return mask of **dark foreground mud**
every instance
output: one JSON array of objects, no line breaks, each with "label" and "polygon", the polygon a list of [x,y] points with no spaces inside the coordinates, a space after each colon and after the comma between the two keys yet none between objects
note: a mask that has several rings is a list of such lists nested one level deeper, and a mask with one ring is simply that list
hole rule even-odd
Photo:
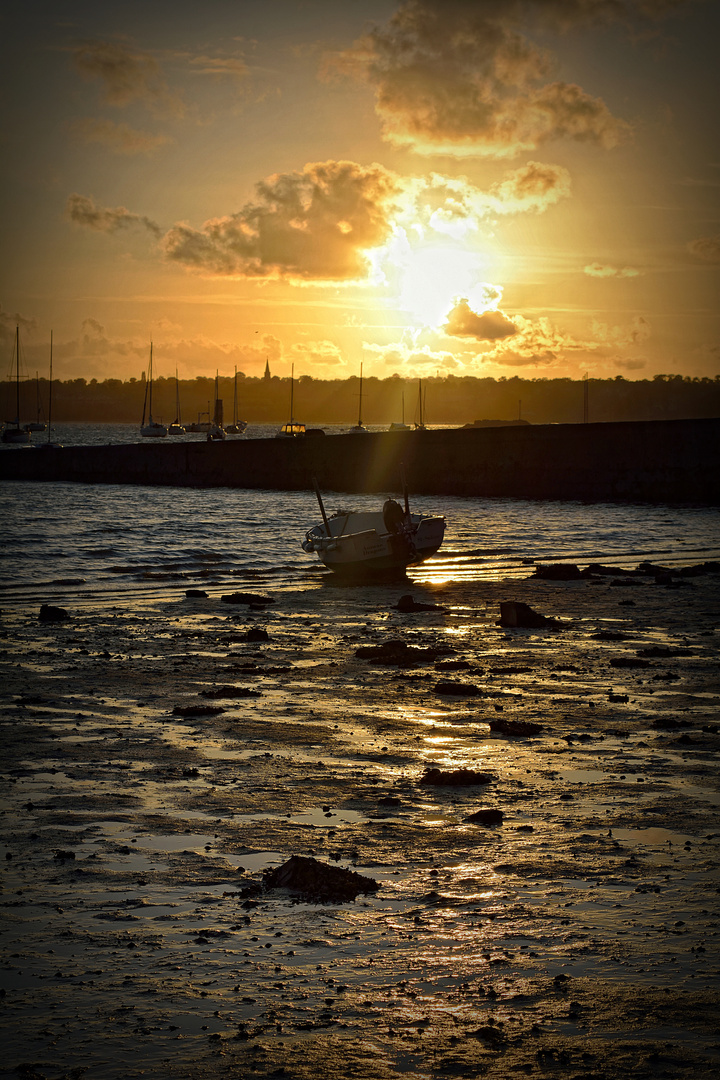
[{"label": "dark foreground mud", "polygon": [[[720,1070],[717,952],[720,903],[718,876],[718,576],[707,572],[676,588],[641,577],[620,588],[609,579],[341,588],[329,585],[279,593],[265,610],[233,607],[219,599],[160,590],[155,598],[68,607],[69,621],[40,622],[38,606],[4,612],[3,788],[3,1077],[45,1078],[230,1077],[349,1078],[519,1076],[583,1078],[715,1077]],[[370,877],[381,887],[347,902],[308,903],[262,874],[299,854]],[[509,629],[498,626],[501,601],[526,603],[562,628]],[[428,769],[490,774],[490,782],[468,786],[420,783]],[[399,664],[387,663],[388,649],[357,655],[358,649],[404,641]],[[443,609],[398,611],[398,599],[411,592],[416,602]],[[252,628],[266,629],[268,640],[248,639]]]}]

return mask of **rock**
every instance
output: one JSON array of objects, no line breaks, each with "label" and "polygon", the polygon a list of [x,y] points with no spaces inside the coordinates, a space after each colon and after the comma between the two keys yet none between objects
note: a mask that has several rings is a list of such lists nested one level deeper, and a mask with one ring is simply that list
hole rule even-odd
[{"label": "rock", "polygon": [[577,565],[573,564],[558,564],[537,565],[531,577],[536,579],[560,581],[569,581],[587,579],[590,575],[589,570],[581,571]]},{"label": "rock", "polygon": [[637,650],[638,657],[661,658],[672,658],[682,655],[688,651],[686,650],[664,646],[653,646]]},{"label": "rock", "polygon": [[512,720],[502,718],[489,721],[490,730],[494,732],[511,736],[530,736],[539,734],[543,729],[542,725],[530,721]]},{"label": "rock", "polygon": [[245,698],[262,696],[261,692],[247,687],[231,686],[223,686],[200,691],[201,696],[212,699]]},{"label": "rock", "polygon": [[483,693],[480,688],[473,684],[450,681],[444,681],[436,684],[434,688],[436,693],[443,695],[464,696],[477,696]]},{"label": "rock", "polygon": [[185,591],[185,596],[188,598],[206,598],[209,596],[205,590],[197,589],[189,589]]},{"label": "rock", "polygon": [[54,853],[54,859],[60,861],[74,861],[76,857],[75,852],[71,850],[65,850],[57,849]]},{"label": "rock", "polygon": [[411,595],[404,595],[399,600],[395,609],[402,613],[408,613],[424,611],[436,611],[443,612],[447,609],[439,605],[421,603],[415,602]]},{"label": "rock", "polygon": [[610,587],[622,587],[641,586],[643,583],[635,578],[629,577],[625,577],[623,578],[615,578],[610,583]]},{"label": "rock", "polygon": [[273,598],[257,594],[241,592],[235,592],[230,594],[225,594],[221,596],[221,601],[229,604],[255,606],[265,606],[274,603]]},{"label": "rock", "polygon": [[523,603],[510,601],[511,602],[501,602],[500,607],[501,617],[499,623],[501,627],[516,628],[535,628],[548,627],[555,628],[561,625],[558,620],[544,616],[534,611],[530,606]]},{"label": "rock", "polygon": [[294,855],[279,867],[264,872],[263,876],[265,888],[284,888],[298,894],[309,901],[320,902],[344,902],[354,900],[358,895],[376,892],[381,887],[377,881],[353,871],[323,863],[311,857]]},{"label": "rock", "polygon": [[258,627],[250,627],[243,639],[248,642],[269,641],[269,635],[266,629]]},{"label": "rock", "polygon": [[451,771],[445,771],[438,768],[428,768],[419,781],[421,785],[438,786],[472,786],[488,784],[494,778],[489,774],[463,768]]},{"label": "rock", "polygon": [[626,639],[627,635],[620,631],[602,630],[590,636],[592,640],[605,641],[621,641]]},{"label": "rock", "polygon": [[614,657],[610,659],[611,667],[628,669],[647,668],[653,666],[646,660],[634,657],[622,656],[624,657]]},{"label": "rock", "polygon": [[403,640],[394,639],[377,646],[362,646],[355,651],[355,657],[370,660],[379,665],[390,666],[410,667],[420,663],[427,663],[434,662],[438,656],[444,655],[452,651],[446,647],[429,647],[425,648],[407,645]]},{"label": "rock", "polygon": [[478,810],[472,814],[467,816],[463,819],[465,822],[492,825],[502,823],[504,816],[502,810],[492,808]]},{"label": "rock", "polygon": [[224,709],[220,706],[203,705],[198,703],[197,705],[179,706],[175,706],[173,710],[173,715],[185,717],[196,716],[212,716],[224,712]]},{"label": "rock", "polygon": [[67,610],[63,608],[46,604],[42,604],[38,617],[40,622],[60,622],[69,620],[71,617]]}]

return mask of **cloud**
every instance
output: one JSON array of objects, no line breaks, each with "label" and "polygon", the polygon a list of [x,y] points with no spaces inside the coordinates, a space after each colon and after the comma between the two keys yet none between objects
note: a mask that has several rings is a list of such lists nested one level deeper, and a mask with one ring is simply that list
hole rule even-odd
[{"label": "cloud", "polygon": [[608,149],[629,138],[630,125],[613,116],[603,101],[570,82],[547,81],[554,64],[552,56],[525,36],[533,20],[541,31],[549,27],[566,30],[574,25],[654,14],[653,9],[664,5],[620,0],[577,0],[563,3],[559,0],[505,0],[500,4],[493,0],[405,0],[384,27],[375,26],[354,47],[334,59],[332,67],[369,83],[375,89],[377,110],[385,140],[423,154],[445,154],[505,157],[533,151],[550,140],[565,139],[586,142]]},{"label": "cloud", "polygon": [[[17,326],[23,332],[33,333],[38,327],[38,322],[36,318],[32,317],[24,316],[18,313],[10,314],[4,310],[0,304],[0,343],[2,343],[3,349],[12,342],[14,343]],[[21,359],[23,354],[22,346],[22,332],[21,334]]]},{"label": "cloud", "polygon": [[534,161],[530,161],[524,166],[507,174],[504,180],[491,187],[488,194],[489,201],[495,211],[502,214],[533,212],[542,212],[549,206],[570,195],[571,181],[569,172],[561,166],[545,164]]},{"label": "cloud", "polygon": [[346,160],[306,164],[301,171],[273,175],[256,185],[256,200],[229,216],[209,220],[199,230],[181,222],[164,235],[162,245],[166,258],[191,268],[216,274],[301,280],[351,280],[365,277],[370,266],[365,251],[382,245],[391,233],[390,221],[395,197],[401,193],[400,179],[378,164],[365,167]]},{"label": "cloud", "polygon": [[687,244],[687,250],[694,256],[702,261],[710,263],[720,263],[720,235],[709,237],[701,237]]},{"label": "cloud", "polygon": [[644,369],[647,365],[647,361],[643,359],[617,359],[615,362],[615,366],[624,370],[631,371]]},{"label": "cloud", "polygon": [[160,147],[173,141],[170,137],[163,135],[154,135],[150,133],[133,129],[124,123],[116,124],[111,120],[87,119],[75,122],[72,127],[73,132],[87,143],[97,143],[106,147],[114,153],[131,156],[141,154],[151,155]]},{"label": "cloud", "polygon": [[218,78],[228,77],[238,82],[245,82],[249,77],[249,70],[244,60],[236,57],[213,57],[205,55],[201,55],[190,58],[190,64],[194,74],[209,75]]},{"label": "cloud", "polygon": [[139,102],[154,112],[181,116],[184,112],[184,104],[179,96],[171,92],[166,83],[161,69],[155,58],[122,42],[87,40],[77,46],[74,53],[74,62],[78,71],[88,80],[99,80],[102,86],[104,101],[115,107],[123,107]]},{"label": "cloud", "polygon": [[515,324],[501,311],[491,310],[478,314],[471,309],[467,299],[460,299],[450,313],[447,322],[443,328],[446,333],[452,336],[460,336],[473,337],[479,340],[496,341],[515,335],[517,331]]},{"label": "cloud", "polygon": [[624,267],[620,268],[596,262],[585,266],[583,272],[587,275],[600,278],[629,278],[639,276],[640,271],[632,267]]},{"label": "cloud", "polygon": [[312,342],[300,343],[292,346],[292,352],[309,366],[319,365],[324,366],[335,366],[344,364],[342,352],[336,343],[326,340]]},{"label": "cloud", "polygon": [[146,217],[131,212],[124,207],[110,208],[98,207],[90,197],[74,193],[69,196],[66,206],[66,215],[68,219],[76,224],[101,232],[114,233],[123,229],[139,226],[146,229],[158,237],[162,231],[157,223]]}]

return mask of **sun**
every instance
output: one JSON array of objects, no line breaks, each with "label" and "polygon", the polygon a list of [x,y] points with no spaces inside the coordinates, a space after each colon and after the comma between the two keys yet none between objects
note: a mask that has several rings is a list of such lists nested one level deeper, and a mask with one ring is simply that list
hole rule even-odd
[{"label": "sun", "polygon": [[483,260],[479,254],[446,237],[426,241],[400,230],[387,250],[385,261],[385,277],[394,289],[398,307],[411,316],[419,327],[439,328],[445,322],[458,297],[466,297],[482,278]]}]

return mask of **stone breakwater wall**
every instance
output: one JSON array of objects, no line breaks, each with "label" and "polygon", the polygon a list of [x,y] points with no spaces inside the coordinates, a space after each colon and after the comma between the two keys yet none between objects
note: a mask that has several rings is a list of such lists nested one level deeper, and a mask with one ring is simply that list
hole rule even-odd
[{"label": "stone breakwater wall", "polygon": [[298,439],[229,440],[211,443],[150,441],[130,445],[65,447],[9,448],[0,454],[0,477],[12,480],[297,490],[310,487],[313,476],[325,490],[369,493],[399,491],[402,467],[412,493],[469,496],[720,504],[720,419],[686,420],[415,431],[336,435]]}]

